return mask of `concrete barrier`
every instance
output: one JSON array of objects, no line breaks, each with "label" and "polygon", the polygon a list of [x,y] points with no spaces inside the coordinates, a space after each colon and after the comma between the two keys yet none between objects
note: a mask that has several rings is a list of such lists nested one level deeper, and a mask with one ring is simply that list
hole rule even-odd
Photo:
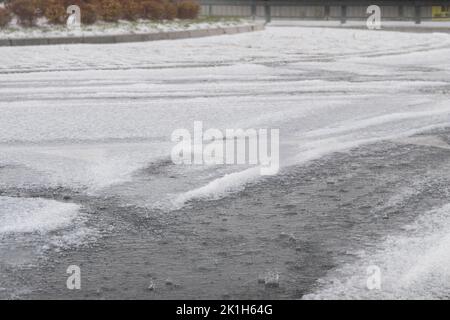
[{"label": "concrete barrier", "polygon": [[221,28],[216,28],[218,29],[210,29],[208,30],[208,34],[211,36],[216,36],[225,34],[225,30]]},{"label": "concrete barrier", "polygon": [[144,41],[155,41],[164,40],[168,40],[168,35],[165,33],[152,33],[150,34],[145,34],[143,35]]},{"label": "concrete barrier", "polygon": [[145,35],[137,34],[130,34],[128,35],[119,35],[115,36],[115,40],[114,38],[115,43],[136,42],[146,41],[146,38],[143,36]]},{"label": "concrete barrier", "polygon": [[212,36],[217,36],[225,34],[234,34],[248,32],[259,31],[264,30],[264,24],[260,23],[256,23],[245,26],[238,26],[219,28],[180,31],[153,33],[139,34],[108,35],[98,36],[72,37],[31,38],[0,39],[0,47],[5,46],[28,46],[47,45],[70,44],[112,44],[117,43],[140,42],[163,40],[171,40],[193,38]]},{"label": "concrete barrier", "polygon": [[209,34],[208,30],[191,30],[190,32],[189,30],[190,37],[193,38],[201,37],[205,37],[209,36]]},{"label": "concrete barrier", "polygon": [[239,31],[238,27],[232,27],[228,28],[225,28],[224,31],[225,34],[234,34],[239,33]]},{"label": "concrete barrier", "polygon": [[252,25],[252,30],[255,31],[259,31],[264,30],[264,25],[262,24],[254,24],[256,25]]},{"label": "concrete barrier", "polygon": [[11,41],[8,39],[0,39],[0,46],[11,46]]},{"label": "concrete barrier", "polygon": [[33,39],[10,39],[10,42],[9,42],[11,46],[25,46],[29,45],[33,46],[42,45],[47,45],[49,44],[48,39],[42,38],[35,38]]},{"label": "concrete barrier", "polygon": [[[41,44],[43,45],[47,45],[64,44],[68,44],[81,43],[79,42],[83,41],[83,37],[70,37],[64,38],[66,37],[57,37],[53,38],[48,38],[46,44],[45,41]],[[41,39],[44,40],[46,39]]]},{"label": "concrete barrier", "polygon": [[81,43],[90,44],[109,44],[116,43],[116,36],[112,35],[107,35],[109,36],[91,36],[83,37]]},{"label": "concrete barrier", "polygon": [[179,39],[190,38],[191,36],[189,31],[177,31],[173,32],[169,32],[167,33],[168,37],[168,39],[172,40]]}]

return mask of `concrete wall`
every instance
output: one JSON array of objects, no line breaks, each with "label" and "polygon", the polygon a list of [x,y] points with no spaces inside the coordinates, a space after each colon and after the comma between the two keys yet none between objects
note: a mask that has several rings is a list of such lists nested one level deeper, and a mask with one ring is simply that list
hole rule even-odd
[{"label": "concrete wall", "polygon": [[403,9],[403,16],[408,19],[413,19],[415,16],[415,8],[412,6],[404,6]]},{"label": "concrete wall", "polygon": [[212,6],[211,10],[211,14],[214,16],[238,16],[236,17],[245,16],[251,16],[251,7],[249,6],[227,5],[215,5],[217,6]]},{"label": "concrete wall", "polygon": [[[326,18],[325,12],[325,6],[277,5],[271,6],[271,14],[272,18],[288,18],[311,19],[322,19]],[[251,5],[237,5],[209,4],[201,6],[201,14],[207,16],[221,16],[250,17],[252,14]],[[397,20],[413,20],[415,16],[415,10],[414,6],[403,6],[401,10],[399,6],[381,6],[382,19]],[[352,20],[359,20],[367,18],[366,10],[368,6],[347,6],[347,19]],[[341,6],[330,6],[329,14],[328,18],[333,19],[341,19]],[[432,11],[431,6],[421,8],[421,18],[427,20],[432,18]],[[256,17],[265,17],[264,6],[258,5],[256,8]]]},{"label": "concrete wall", "polygon": [[422,7],[421,10],[421,17],[423,17],[425,19],[431,19],[432,17],[432,7]]},{"label": "concrete wall", "polygon": [[271,6],[271,16],[274,18],[282,17],[289,18],[297,18],[295,17],[304,18],[324,18],[325,7],[319,6],[306,6],[300,7],[302,6]]},{"label": "concrete wall", "polygon": [[242,17],[248,17],[252,14],[251,10],[251,6],[231,5],[201,5],[201,9],[200,14],[204,16],[221,16]]}]

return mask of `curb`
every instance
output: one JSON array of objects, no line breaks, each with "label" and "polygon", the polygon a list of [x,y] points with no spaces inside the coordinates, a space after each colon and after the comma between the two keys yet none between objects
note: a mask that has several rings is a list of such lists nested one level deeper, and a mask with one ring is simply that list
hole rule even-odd
[{"label": "curb", "polygon": [[121,43],[142,42],[164,40],[170,40],[194,38],[213,36],[228,34],[233,34],[250,32],[264,30],[264,24],[252,24],[254,25],[220,28],[178,31],[155,33],[132,34],[114,35],[90,36],[66,37],[34,38],[0,39],[0,47],[11,46],[31,46],[48,45],[71,44],[110,44]]},{"label": "curb", "polygon": [[[404,26],[406,27],[400,26],[397,27],[393,26],[391,27],[389,26],[385,27],[380,28],[382,29],[376,30],[370,30],[373,31],[383,31],[394,32],[415,33],[450,33],[450,29],[448,28],[430,27],[412,27]],[[365,30],[369,30],[369,29],[365,27],[350,26],[348,27],[335,27],[337,28],[346,29]]]},{"label": "curb", "polygon": [[[370,30],[372,31],[387,31],[394,32],[417,33],[436,33],[434,32],[443,33],[450,33],[450,28],[434,27],[423,27],[401,26],[387,26],[383,27],[382,25],[381,29],[377,30]],[[340,26],[338,27],[334,27],[334,28],[362,30],[369,30],[367,27],[359,26]]]},{"label": "curb", "polygon": [[450,33],[450,28],[429,27],[386,27],[381,29],[383,31],[405,32],[418,33]]},{"label": "curb", "polygon": [[[386,31],[396,32],[419,33],[450,33],[450,27],[428,27],[418,25],[420,26],[383,26],[378,30],[370,30],[372,31]],[[290,27],[313,28],[323,28],[342,29],[365,30],[369,30],[366,26],[360,25],[305,25],[277,24],[269,26],[276,27]]]}]

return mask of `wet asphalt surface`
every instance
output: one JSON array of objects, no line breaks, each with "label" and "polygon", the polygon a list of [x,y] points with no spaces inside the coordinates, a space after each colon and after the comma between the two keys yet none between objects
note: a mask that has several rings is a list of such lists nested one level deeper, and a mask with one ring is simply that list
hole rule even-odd
[{"label": "wet asphalt surface", "polygon": [[[341,264],[355,261],[358,250],[366,250],[381,241],[386,235],[397,232],[426,210],[446,203],[449,192],[449,150],[431,146],[384,141],[342,153],[336,153],[304,165],[284,168],[281,174],[247,186],[242,192],[220,200],[191,202],[188,207],[177,211],[166,212],[122,205],[121,199],[92,197],[69,190],[2,190],[2,195],[40,197],[81,204],[92,225],[98,230],[94,241],[75,248],[51,250],[33,262],[19,267],[2,264],[2,277],[10,283],[16,283],[15,292],[0,291],[3,298],[84,299],[198,299],[202,298],[233,299],[257,298],[262,299],[296,299],[314,291],[318,285],[317,280]],[[67,266],[79,265],[82,271],[82,290],[71,291],[66,288]],[[260,279],[272,272],[279,274],[279,286],[266,286]],[[163,174],[171,166],[166,164],[141,171],[143,175]],[[450,141],[450,133],[447,129],[429,133],[445,141]]]}]

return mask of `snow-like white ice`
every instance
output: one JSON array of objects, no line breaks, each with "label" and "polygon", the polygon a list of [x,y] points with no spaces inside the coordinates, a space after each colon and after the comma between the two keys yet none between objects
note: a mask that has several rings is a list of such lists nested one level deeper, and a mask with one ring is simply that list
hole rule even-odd
[{"label": "snow-like white ice", "polygon": [[[319,140],[303,138],[337,125],[345,129],[332,128],[332,135],[340,134],[346,141],[337,141],[345,145],[356,140],[369,141],[382,137],[391,130],[389,125],[411,119],[417,119],[415,126],[428,125],[448,114],[447,105],[434,107],[436,98],[430,94],[416,94],[419,90],[446,87],[446,80],[442,73],[448,65],[442,61],[450,41],[448,35],[438,34],[427,35],[419,34],[383,33],[355,30],[327,30],[324,36],[322,29],[275,28],[259,33],[182,41],[98,46],[71,46],[39,47],[26,51],[16,48],[2,48],[0,88],[2,116],[0,120],[0,141],[15,145],[2,153],[3,162],[16,165],[21,162],[29,171],[44,173],[43,180],[54,184],[99,188],[126,180],[132,172],[169,152],[168,136],[177,128],[190,128],[194,120],[202,120],[210,126],[218,128],[255,127],[283,127],[286,145],[293,132],[301,138],[290,142],[300,145],[297,153],[321,154]],[[398,70],[411,55],[419,55],[420,66],[440,65],[438,72],[430,79],[422,73],[420,79],[414,78],[418,72]],[[327,74],[336,71],[344,71],[351,76],[370,78],[358,80],[329,78]],[[375,125],[376,120],[385,132],[373,132],[366,129]],[[315,144],[315,148],[306,150],[304,146]],[[386,78],[378,78],[380,69]],[[396,130],[404,130],[396,124]],[[313,71],[317,76],[307,75]]]},{"label": "snow-like white ice", "polygon": [[[135,170],[170,153],[170,136],[174,129],[192,127],[193,121],[202,120],[208,128],[280,128],[287,160],[293,155],[302,161],[314,155],[323,155],[326,150],[337,151],[339,143],[344,148],[381,139],[443,123],[448,120],[448,104],[442,96],[448,85],[446,54],[449,50],[450,37],[445,34],[412,34],[364,31],[304,28],[270,28],[265,32],[202,39],[114,45],[85,45],[38,47],[28,50],[21,48],[1,48],[2,62],[0,69],[0,106],[2,113],[0,120],[1,162],[12,166],[7,172],[22,172],[24,180],[12,182],[6,178],[7,184],[32,183],[25,177],[38,177],[42,184],[96,189],[129,180]],[[187,192],[207,186],[203,178],[187,183]],[[336,141],[324,141],[326,129]],[[437,72],[420,72],[415,69],[427,67]]]},{"label": "snow-like white ice", "polygon": [[177,196],[172,202],[175,208],[180,208],[190,201],[194,200],[211,199],[219,199],[227,195],[241,190],[244,188],[246,183],[253,182],[260,177],[260,167],[255,167],[240,171],[231,173],[210,182],[206,185],[193,190],[188,191]]},{"label": "snow-like white ice", "polygon": [[0,29],[0,39],[12,39],[33,38],[46,37],[44,38],[59,37],[70,37],[85,36],[108,35],[133,34],[179,31],[205,29],[227,27],[239,25],[249,25],[248,21],[233,19],[220,19],[216,21],[185,21],[181,20],[158,22],[146,20],[141,20],[133,22],[122,20],[116,23],[98,22],[96,24],[79,28],[68,29],[65,25],[61,26],[57,26],[49,24],[46,18],[41,18],[37,19],[36,26],[31,28],[26,28],[19,25],[15,17],[8,27]]},{"label": "snow-like white ice", "polygon": [[77,204],[62,203],[52,200],[48,200],[37,198],[23,198],[3,197],[0,197],[0,235],[15,233],[30,233],[37,232],[43,234],[64,227],[69,226],[73,220],[77,217],[80,208]]},{"label": "snow-like white ice", "polygon": [[[327,278],[320,280],[321,288],[313,294],[307,295],[304,299],[438,299],[446,297],[450,294],[450,270],[448,266],[450,262],[450,253],[448,249],[448,244],[450,240],[450,203],[444,206],[425,213],[416,220],[413,224],[405,226],[403,232],[389,237],[375,249],[360,253],[360,259],[355,263],[345,265],[335,270]],[[367,268],[371,266],[377,266],[381,272],[381,289],[369,290],[367,286],[368,273]]]},{"label": "snow-like white ice", "polygon": [[[270,28],[264,32],[202,39],[114,45],[85,45],[38,47],[28,50],[21,48],[2,48],[0,71],[0,119],[1,163],[10,165],[8,178],[2,184],[30,184],[26,176],[45,185],[98,188],[125,181],[138,169],[170,152],[170,134],[174,129],[192,127],[193,121],[201,120],[208,126],[217,128],[280,127],[287,160],[295,155],[300,161],[338,149],[337,144],[345,148],[389,137],[446,123],[449,115],[445,94],[448,87],[448,63],[446,57],[450,51],[450,36],[445,34],[412,34],[358,30],[299,28]],[[188,192],[210,184],[212,180],[202,184],[189,183]],[[20,181],[9,181],[18,171],[25,177]],[[422,72],[421,68],[429,68],[434,72]],[[325,140],[327,132],[334,140]]]},{"label": "snow-like white ice", "polygon": [[[337,151],[349,150],[360,145],[405,137],[436,128],[448,126],[450,118],[449,78],[450,34],[421,34],[334,29],[273,27],[263,32],[188,40],[112,45],[79,45],[25,48],[0,48],[0,188],[46,188],[60,186],[70,189],[85,189],[91,192],[126,195],[133,204],[153,206],[157,201],[165,201],[179,208],[193,200],[217,199],[240,190],[248,183],[259,181],[258,168],[233,166],[225,168],[202,166],[196,167],[167,165],[160,168],[164,172],[142,180],[137,179],[139,171],[169,157],[172,144],[169,138],[175,129],[192,129],[194,121],[203,121],[205,129],[278,128],[280,132],[282,166],[298,165]],[[427,226],[417,228],[412,238],[401,235],[386,242],[370,258],[387,268],[386,276],[393,279],[386,292],[421,297],[423,293],[406,289],[412,281],[424,287],[427,281],[436,281],[434,274],[447,277],[443,263],[447,262],[443,247],[448,235],[447,207],[424,214],[437,231],[430,232]],[[353,265],[339,277],[342,286],[327,286],[317,296],[336,296],[344,289],[358,296],[365,295],[358,278],[348,280],[359,265]],[[394,281],[396,271],[408,274],[410,278]],[[426,263],[413,263],[412,258],[429,255]],[[396,265],[383,264],[389,258]]]}]

